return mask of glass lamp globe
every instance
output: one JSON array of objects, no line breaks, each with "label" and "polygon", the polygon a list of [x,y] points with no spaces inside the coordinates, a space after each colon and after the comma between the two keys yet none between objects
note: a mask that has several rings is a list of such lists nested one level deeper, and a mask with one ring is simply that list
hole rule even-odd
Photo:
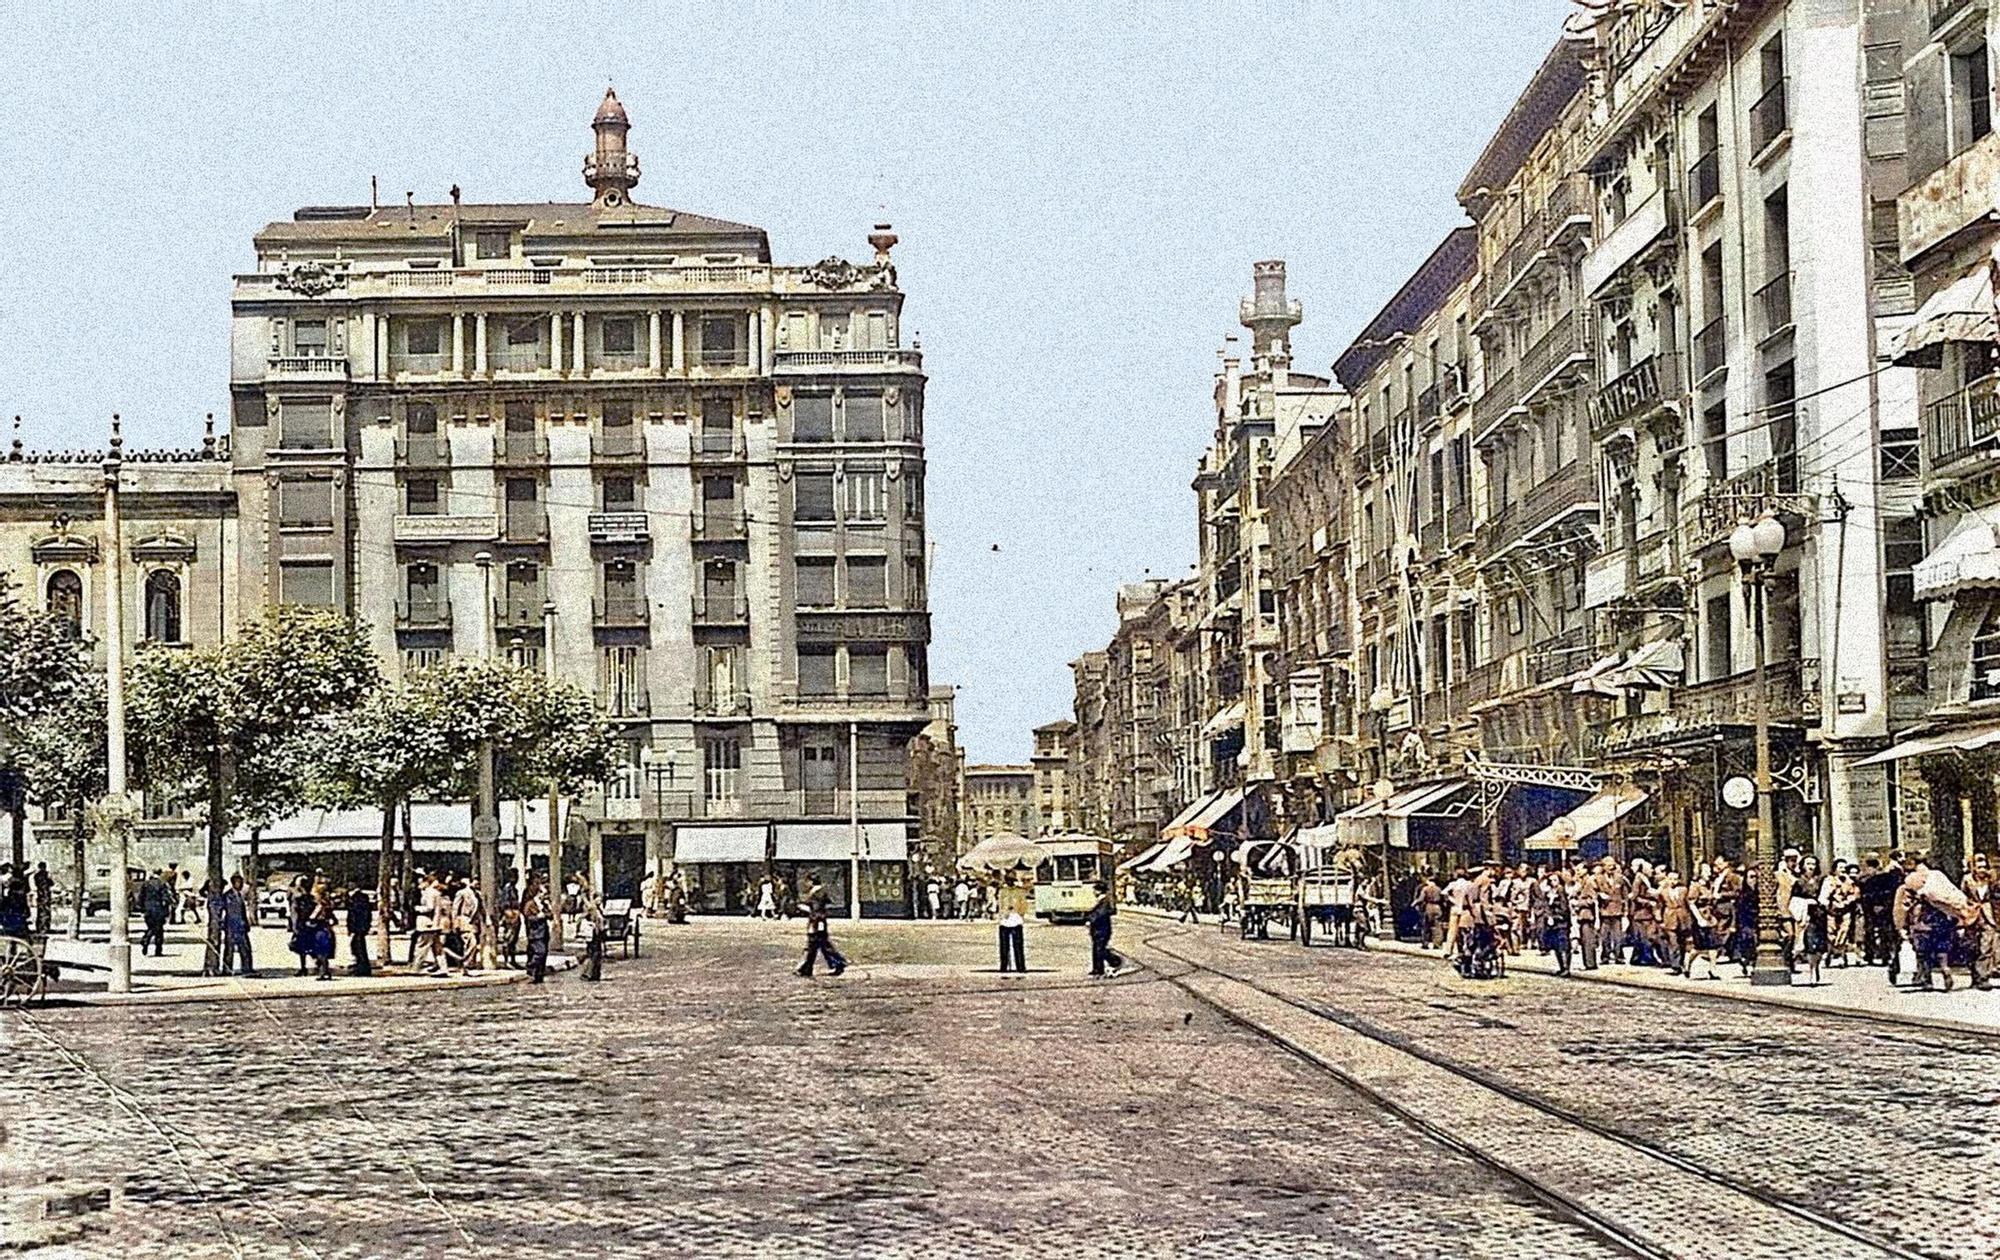
[{"label": "glass lamp globe", "polygon": [[1732,556],[1738,563],[1745,564],[1751,563],[1758,559],[1757,541],[1755,527],[1747,522],[1737,524],[1729,537],[1729,548]]},{"label": "glass lamp globe", "polygon": [[1765,514],[1752,528],[1755,546],[1760,558],[1768,560],[1774,558],[1783,550],[1786,540],[1786,533],[1783,523],[1774,516]]}]

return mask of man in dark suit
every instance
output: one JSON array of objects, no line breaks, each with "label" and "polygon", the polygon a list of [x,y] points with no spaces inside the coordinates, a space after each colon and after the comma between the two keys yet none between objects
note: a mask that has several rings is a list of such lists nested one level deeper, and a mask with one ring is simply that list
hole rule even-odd
[{"label": "man in dark suit", "polygon": [[846,959],[832,946],[827,911],[828,899],[825,888],[818,879],[814,877],[809,886],[804,899],[807,910],[807,946],[805,956],[797,971],[798,976],[809,977],[813,975],[816,960],[823,957],[832,976],[839,976],[846,969]]},{"label": "man in dark suit", "polygon": [[346,903],[346,927],[349,937],[352,962],[351,975],[365,977],[373,974],[368,948],[368,937],[372,927],[373,909],[368,890],[358,885],[350,891]]},{"label": "man in dark suit", "polygon": [[159,870],[155,870],[141,886],[140,907],[145,926],[141,941],[141,955],[149,951],[156,957],[164,954],[164,930],[177,898],[177,893]]},{"label": "man in dark suit", "polygon": [[1107,884],[1099,880],[1094,886],[1097,897],[1087,919],[1092,955],[1090,975],[1095,977],[1116,976],[1123,968],[1125,959],[1110,947],[1115,909]]}]

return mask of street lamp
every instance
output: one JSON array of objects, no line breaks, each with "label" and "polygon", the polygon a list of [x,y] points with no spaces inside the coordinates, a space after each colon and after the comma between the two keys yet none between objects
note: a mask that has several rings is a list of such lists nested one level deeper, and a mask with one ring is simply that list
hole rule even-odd
[{"label": "street lamp", "polygon": [[1390,861],[1390,828],[1386,805],[1393,792],[1393,784],[1388,775],[1387,746],[1387,731],[1389,715],[1396,698],[1386,685],[1379,685],[1370,696],[1369,705],[1375,724],[1378,776],[1371,790],[1378,807],[1381,845],[1384,917],[1390,929],[1384,934],[1393,939],[1393,920],[1388,909],[1391,896]]},{"label": "street lamp", "polygon": [[1791,981],[1790,969],[1784,960],[1779,935],[1780,928],[1776,870],[1778,857],[1774,820],[1769,728],[1769,702],[1766,681],[1766,587],[1776,560],[1786,544],[1786,529],[1775,516],[1767,512],[1755,522],[1741,522],[1730,535],[1729,546],[1751,598],[1754,629],[1755,748],[1755,782],[1757,797],[1757,831],[1754,852],[1758,875],[1757,900],[1757,939],[1751,979],[1754,985],[1788,985]]},{"label": "street lamp", "polygon": [[[559,907],[562,888],[562,875],[559,785],[552,779],[549,785],[546,805],[547,855],[549,874],[549,895],[552,902]],[[553,600],[545,600],[542,610],[544,636],[542,650],[544,673],[552,691],[557,678],[555,630],[558,607]],[[553,945],[562,946],[561,916],[558,912],[553,918]],[[522,847],[522,877],[525,883],[532,865],[526,843]]]},{"label": "street lamp", "polygon": [[[482,738],[478,750],[478,783],[473,822],[474,871],[481,904],[481,970],[494,970],[497,960],[493,907],[497,897],[498,877],[497,861],[499,832],[493,748],[490,740]],[[484,613],[480,650],[481,661],[492,661],[497,637],[497,612],[492,597],[492,554],[482,549],[473,557],[481,572]]]}]

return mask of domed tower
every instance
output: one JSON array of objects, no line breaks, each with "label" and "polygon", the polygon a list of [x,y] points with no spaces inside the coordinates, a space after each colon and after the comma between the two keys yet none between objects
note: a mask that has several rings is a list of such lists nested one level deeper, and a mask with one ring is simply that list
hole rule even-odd
[{"label": "domed tower", "polygon": [[584,160],[583,179],[594,191],[594,203],[600,206],[619,206],[628,202],[630,190],[639,182],[640,170],[637,158],[625,149],[629,123],[625,110],[613,91],[608,87],[591,125],[596,137],[594,152]]},{"label": "domed tower", "polygon": [[1257,261],[1253,267],[1254,297],[1240,303],[1240,321],[1252,334],[1251,358],[1263,357],[1291,359],[1290,330],[1302,321],[1301,304],[1286,297],[1286,266],[1283,260]]}]

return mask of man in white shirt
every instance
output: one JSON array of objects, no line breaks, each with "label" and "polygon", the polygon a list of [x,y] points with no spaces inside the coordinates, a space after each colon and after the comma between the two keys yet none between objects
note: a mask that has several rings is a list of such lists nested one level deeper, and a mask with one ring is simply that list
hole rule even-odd
[{"label": "man in white shirt", "polygon": [[413,958],[421,958],[424,971],[440,975],[446,972],[442,951],[442,921],[449,911],[436,875],[426,875],[415,915]]},{"label": "man in white shirt", "polygon": [[1447,958],[1455,957],[1458,940],[1465,926],[1468,903],[1472,888],[1472,884],[1465,868],[1458,868],[1454,877],[1445,887],[1444,893],[1449,910],[1449,919],[1442,951]]}]

